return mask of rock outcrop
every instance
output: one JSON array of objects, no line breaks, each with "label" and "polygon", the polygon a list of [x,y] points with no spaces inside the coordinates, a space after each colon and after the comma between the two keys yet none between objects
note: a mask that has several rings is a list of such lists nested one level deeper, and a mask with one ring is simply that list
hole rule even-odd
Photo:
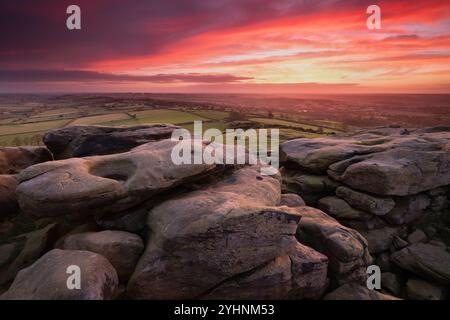
[{"label": "rock outcrop", "polygon": [[51,151],[56,159],[63,159],[75,157],[84,157],[88,156],[112,154],[126,152],[137,146],[154,141],[170,138],[173,131],[180,127],[167,124],[157,124],[153,125],[149,125],[118,127],[83,125],[76,125],[52,130],[44,136],[44,143]]},{"label": "rock outcrop", "polygon": [[[173,161],[174,147],[180,144],[192,145],[192,141],[173,141],[168,138],[176,126],[156,125],[122,128],[78,126],[55,130],[46,136],[45,142],[59,160],[54,161],[46,148],[36,149],[45,156],[32,158],[23,149],[0,153],[0,166],[6,168],[0,175],[0,292],[6,291],[0,299],[341,299],[386,300],[399,299],[445,299],[450,283],[450,177],[449,158],[450,130],[440,128],[406,131],[395,128],[376,128],[344,137],[292,140],[281,145],[282,163],[281,175],[263,175],[265,164],[249,163],[251,156],[244,150],[198,141],[202,152],[206,151],[221,159],[229,152],[243,155],[247,163],[225,165],[220,163],[178,164]],[[369,290],[366,285],[367,269],[372,263],[381,267],[381,290]],[[67,290],[68,266],[79,266],[83,275],[80,290]],[[19,150],[24,156],[17,167],[9,160],[17,156]],[[184,154],[193,161],[195,151]]]},{"label": "rock outcrop", "polygon": [[142,239],[137,235],[122,231],[111,231],[107,230],[99,232],[76,233],[65,238],[63,243],[62,248],[66,250],[84,250],[94,252],[102,255],[110,262],[117,272],[120,281],[126,283],[133,272],[139,258],[142,253],[144,246]]},{"label": "rock outcrop", "polygon": [[[118,281],[116,272],[107,259],[98,254],[86,251],[66,250],[54,249],[43,256],[39,259],[31,266],[20,271],[8,291],[0,297],[1,300],[105,300],[113,298],[118,286]],[[80,272],[80,284],[79,289],[71,290],[68,286],[70,282],[70,274],[75,272]],[[77,285],[74,279],[74,285]]]},{"label": "rock outcrop", "polygon": [[[392,279],[406,278],[411,272],[430,282],[431,286],[439,284],[448,286],[448,275],[450,254],[447,249],[450,243],[450,129],[445,127],[406,131],[395,128],[377,128],[360,132],[344,137],[336,137],[312,139],[296,139],[281,144],[282,165],[288,168],[283,171],[283,190],[297,194],[306,200],[307,204],[317,207],[346,226],[356,230],[367,241],[368,249],[377,263],[381,264],[389,288],[385,288],[388,292],[407,298],[404,283],[392,281]],[[300,226],[309,220],[305,214],[301,220]],[[321,252],[319,248],[309,243],[303,242]],[[333,261],[328,254],[331,267]]]},{"label": "rock outcrop", "polygon": [[[262,268],[272,269],[271,261],[278,259],[275,263],[279,269],[287,266],[279,266],[280,261],[287,261],[285,257],[290,256],[300,259],[293,267],[300,272],[305,279],[285,285],[291,290],[281,290],[275,298],[285,298],[289,291],[303,291],[294,284],[305,286],[304,294],[310,297],[318,297],[325,287],[327,258],[310,249],[306,250],[298,246],[295,236],[300,216],[297,212],[286,207],[274,207],[280,201],[280,184],[278,179],[267,176],[261,176],[258,168],[242,168],[226,179],[203,189],[164,202],[150,211],[147,222],[152,235],[149,239],[146,249],[128,285],[128,296],[139,299],[173,299],[201,297],[211,294],[216,298],[227,298],[227,296],[219,296],[219,292],[229,292],[232,284],[226,283],[236,281],[236,277],[250,274]],[[301,265],[307,261],[312,270],[301,269]],[[241,281],[259,281],[251,275]],[[248,289],[258,295],[258,283],[254,289]]]},{"label": "rock outcrop", "polygon": [[429,244],[417,243],[418,244],[413,244],[401,250],[394,253],[391,258],[395,264],[404,269],[412,272],[427,279],[446,285],[450,285],[450,255],[448,251],[443,248]]},{"label": "rock outcrop", "polygon": [[223,167],[213,164],[188,164],[176,165],[171,159],[172,148],[179,142],[168,139],[146,144],[125,153],[120,154],[67,159],[39,164],[23,170],[18,176],[19,184],[17,188],[18,198],[21,210],[37,217],[43,217],[69,215],[77,217],[87,215],[120,212],[133,207],[145,201],[154,196],[184,183],[195,181]]}]

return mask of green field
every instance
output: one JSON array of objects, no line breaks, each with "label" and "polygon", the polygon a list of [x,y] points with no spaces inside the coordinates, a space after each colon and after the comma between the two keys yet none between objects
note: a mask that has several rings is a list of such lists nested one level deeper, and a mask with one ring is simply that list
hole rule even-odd
[{"label": "green field", "polygon": [[187,112],[197,115],[200,117],[207,119],[214,120],[222,120],[228,117],[230,112],[211,110],[191,110],[193,111],[188,110]]},{"label": "green field", "polygon": [[60,127],[64,126],[69,120],[53,120],[51,121],[47,121],[37,122],[22,124],[16,124],[0,125],[0,136],[7,135],[11,135],[23,133],[37,132],[42,131],[49,130]]},{"label": "green field", "polygon": [[116,121],[121,121],[131,119],[129,118],[131,117],[124,113],[114,113],[110,114],[98,115],[93,116],[83,117],[77,119],[71,122],[69,125],[93,125],[104,124]]},{"label": "green field", "polygon": [[249,120],[263,124],[267,125],[280,126],[288,126],[293,128],[297,128],[306,130],[310,129],[311,130],[319,130],[321,129],[323,133],[333,133],[340,130],[335,130],[327,128],[324,128],[320,126],[295,122],[281,119],[267,118],[250,118]]},{"label": "green field", "polygon": [[191,122],[195,120],[208,120],[202,117],[190,113],[181,111],[164,109],[153,109],[155,110],[142,111],[134,112],[135,118],[131,118],[120,120],[115,120],[103,122],[99,123],[99,124],[116,126],[114,125],[137,125],[157,123],[179,124],[184,123]]},{"label": "green field", "polygon": [[[110,112],[100,107],[91,109],[82,116],[77,108],[66,107],[60,110],[52,109],[39,112],[28,117],[25,116],[19,119],[4,119],[0,125],[0,145],[33,145],[42,144],[42,136],[50,130],[71,125],[104,125],[108,126],[139,125],[158,123],[178,124],[192,132],[194,128],[193,120],[203,120],[203,131],[212,128],[217,128],[223,133],[228,126],[229,112],[216,110],[185,109],[181,110],[169,109],[154,109],[135,111],[130,108]],[[303,123],[277,118],[267,118],[254,116],[248,120],[275,128],[279,127],[280,133],[280,142],[299,137],[313,138],[340,131],[331,129],[341,124],[326,121],[322,124],[328,128],[310,123]]]}]

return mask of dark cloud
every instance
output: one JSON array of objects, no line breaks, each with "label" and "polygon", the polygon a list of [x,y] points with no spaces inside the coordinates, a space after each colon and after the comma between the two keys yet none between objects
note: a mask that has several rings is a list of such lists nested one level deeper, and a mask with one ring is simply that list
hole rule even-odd
[{"label": "dark cloud", "polygon": [[[109,59],[121,59],[134,56],[151,55],[157,53],[168,45],[194,35],[209,31],[218,30],[261,22],[280,17],[294,15],[304,15],[325,10],[343,10],[357,6],[367,5],[371,1],[353,0],[218,0],[130,0],[126,1],[116,0],[16,0],[3,1],[0,10],[0,68],[8,69],[33,68],[70,68],[75,69],[85,67],[92,63]],[[81,7],[82,15],[82,30],[68,31],[65,26],[67,6],[75,3]]]},{"label": "dark cloud", "polygon": [[405,34],[407,35],[402,35],[390,36],[383,39],[384,40],[414,40],[419,39],[419,36],[416,34]]},{"label": "dark cloud", "polygon": [[198,73],[178,74],[160,74],[148,76],[132,75],[126,75],[96,72],[92,71],[82,71],[74,70],[70,71],[60,70],[0,70],[0,82],[59,82],[70,81],[83,82],[87,81],[114,82],[138,82],[161,83],[172,83],[176,82],[191,83],[229,83],[252,79],[248,77],[240,77],[227,74],[202,74]]}]

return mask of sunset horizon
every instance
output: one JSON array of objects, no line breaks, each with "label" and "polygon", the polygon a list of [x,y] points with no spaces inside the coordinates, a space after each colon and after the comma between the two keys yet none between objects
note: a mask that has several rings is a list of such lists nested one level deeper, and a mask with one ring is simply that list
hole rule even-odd
[{"label": "sunset horizon", "polygon": [[368,1],[269,1],[262,4],[257,1],[175,1],[170,4],[132,1],[128,9],[116,1],[80,1],[76,4],[81,8],[81,30],[67,30],[66,25],[68,1],[41,1],[39,7],[27,6],[26,2],[4,4],[0,16],[3,41],[0,45],[0,93],[80,93],[113,92],[253,94],[363,94],[410,93],[442,94],[450,92],[450,3],[446,1],[377,1],[381,10],[381,30],[369,30],[366,25]]}]

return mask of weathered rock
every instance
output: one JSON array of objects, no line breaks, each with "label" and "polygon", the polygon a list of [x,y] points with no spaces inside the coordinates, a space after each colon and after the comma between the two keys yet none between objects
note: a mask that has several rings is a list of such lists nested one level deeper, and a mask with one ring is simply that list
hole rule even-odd
[{"label": "weathered rock", "polygon": [[340,198],[333,196],[329,196],[323,198],[318,201],[317,206],[319,209],[334,217],[339,220],[341,219],[364,220],[368,220],[374,216],[369,213],[352,208],[346,201]]},{"label": "weathered rock", "polygon": [[287,141],[280,145],[281,159],[290,165],[299,167],[301,169],[317,174],[325,173],[330,165],[334,163],[351,157],[355,155],[369,153],[373,148],[358,143],[357,140],[350,138],[326,138],[308,139],[302,138]]},{"label": "weathered rock", "polygon": [[385,251],[389,249],[392,243],[394,237],[399,234],[400,230],[398,228],[386,226],[386,227],[380,229],[366,230],[359,230],[362,236],[367,240],[368,244],[369,252],[372,254],[376,254]]},{"label": "weathered rock", "polygon": [[226,280],[264,265],[278,257],[292,253],[296,247],[295,233],[300,216],[294,209],[273,207],[280,200],[280,184],[277,178],[260,175],[258,168],[248,167],[237,171],[229,177],[202,190],[192,192],[164,202],[151,210],[148,217],[148,223],[151,233],[146,249],[137,266],[135,271],[128,284],[127,294],[132,298],[145,299],[175,299],[200,297]]},{"label": "weathered rock", "polygon": [[407,270],[427,279],[446,285],[450,284],[450,253],[443,248],[427,244],[420,243],[416,243],[396,252],[391,255],[391,260],[401,268]]},{"label": "weathered rock", "polygon": [[305,203],[301,197],[296,194],[282,194],[281,197],[280,201],[278,205],[280,206],[297,207],[301,206],[305,206]]},{"label": "weathered rock", "polygon": [[324,298],[326,300],[399,300],[398,298],[388,295],[380,293],[374,290],[371,290],[361,285],[353,283],[348,283],[341,286],[332,292],[327,294]]},{"label": "weathered rock", "polygon": [[68,159],[40,164],[25,169],[19,176],[19,184],[17,191],[20,206],[23,211],[37,217],[69,215],[75,217],[97,214],[121,212],[147,200],[155,195],[189,181],[193,181],[220,169],[219,165],[211,164],[184,164],[176,165],[171,159],[172,148],[180,142],[168,139],[143,145],[136,148],[129,152],[121,154]]},{"label": "weathered rock", "polygon": [[234,279],[227,281],[216,288],[201,298],[206,299],[282,299],[293,298],[297,299],[306,298],[312,299],[319,298],[323,293],[327,284],[327,263],[328,259],[323,255],[310,248],[297,243],[297,248],[292,254],[279,257],[273,260],[249,274],[247,273]]},{"label": "weathered rock", "polygon": [[394,208],[395,204],[393,199],[389,197],[379,197],[356,191],[346,187],[341,186],[336,189],[336,195],[339,197],[344,199],[350,205],[355,208],[378,215],[385,215]]},{"label": "weathered rock", "polygon": [[427,237],[425,233],[422,230],[418,229],[409,235],[407,239],[409,243],[414,244],[414,243],[425,242],[427,241]]},{"label": "weathered rock", "polygon": [[173,131],[180,127],[166,124],[156,124],[154,125],[126,126],[122,127],[118,126],[111,127],[105,126],[78,125],[61,128],[50,131],[44,137],[44,142],[54,155],[56,159],[63,159],[75,157],[84,157],[88,156],[112,154],[126,152],[139,145],[158,140],[170,138]]},{"label": "weathered rock", "polygon": [[17,181],[14,175],[0,175],[0,221],[2,221],[7,217],[17,213],[19,209],[16,193]]},{"label": "weathered rock", "polygon": [[94,252],[102,255],[110,262],[117,272],[120,282],[126,282],[132,274],[141,254],[144,249],[144,245],[142,239],[138,236],[129,232],[119,231],[108,231],[81,233],[79,233],[68,236],[64,241],[62,249],[71,250],[84,250]]},{"label": "weathered rock", "polygon": [[[117,289],[118,281],[116,272],[107,259],[98,254],[86,251],[79,251],[54,249],[43,256],[32,265],[20,271],[8,291],[1,296],[0,299],[5,300],[99,300],[112,298],[115,291]],[[67,287],[68,277],[67,268],[74,265],[79,266],[81,273],[81,289],[77,290],[71,290]]]},{"label": "weathered rock", "polygon": [[392,195],[403,196],[415,194],[441,186],[450,184],[450,156],[448,138],[443,141],[440,138],[433,141],[433,137],[427,135],[427,139],[422,140],[416,145],[413,144],[410,148],[398,148],[361,157],[343,161],[343,163],[336,163],[330,167],[328,174],[337,180],[355,189],[381,195]]},{"label": "weathered rock", "polygon": [[[367,248],[367,241],[356,231],[343,226],[334,219],[321,211],[310,207],[300,207],[295,209],[302,217],[299,224],[297,232],[297,237],[301,243],[309,246],[327,256],[329,260],[329,265],[333,276],[337,282],[342,283],[348,281],[351,277],[356,277],[355,281],[362,281],[365,276],[365,268],[371,263],[372,259]],[[358,269],[364,269],[364,272],[358,273]]]},{"label": "weathered rock", "polygon": [[408,246],[409,244],[409,243],[398,236],[394,236],[392,243],[393,246],[395,250],[399,250],[404,248]]},{"label": "weathered rock", "polygon": [[406,292],[408,299],[415,300],[440,300],[444,299],[444,292],[442,287],[420,279],[412,278],[407,281],[406,288]]},{"label": "weathered rock", "polygon": [[14,174],[18,173],[29,166],[39,163],[53,160],[52,156],[48,149],[44,147],[33,147],[0,147],[0,174]]},{"label": "weathered rock", "polygon": [[399,278],[396,274],[389,272],[383,272],[381,275],[381,284],[382,288],[386,290],[390,293],[395,296],[399,296],[401,293],[402,288],[401,283]]},{"label": "weathered rock", "polygon": [[0,286],[13,280],[19,270],[29,265],[39,258],[45,250],[48,247],[52,232],[55,228],[56,224],[50,224],[44,228],[24,234],[20,235],[8,240],[8,242],[2,245],[3,251],[5,249],[3,258],[4,262],[0,267]]},{"label": "weathered rock", "polygon": [[407,224],[415,220],[420,217],[425,213],[425,209],[430,205],[430,198],[424,194],[414,195],[415,196],[397,198],[395,206],[385,217],[388,222],[399,225]]},{"label": "weathered rock", "polygon": [[378,130],[371,133],[358,134],[351,137],[341,137],[310,139],[298,139],[287,141],[281,145],[281,155],[287,166],[299,168],[302,170],[316,174],[322,174],[327,172],[330,177],[354,189],[380,195],[395,195],[402,196],[415,194],[427,190],[450,184],[450,154],[449,150],[450,132],[440,127],[429,131],[420,131],[404,134],[395,130],[387,132]]}]

